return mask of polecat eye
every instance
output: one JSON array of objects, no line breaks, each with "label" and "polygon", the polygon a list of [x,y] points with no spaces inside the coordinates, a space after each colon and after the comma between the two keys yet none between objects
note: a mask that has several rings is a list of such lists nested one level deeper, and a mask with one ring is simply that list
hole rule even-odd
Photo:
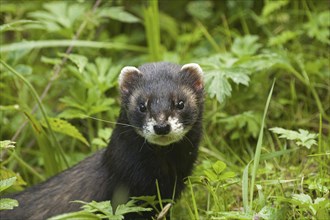
[{"label": "polecat eye", "polygon": [[139,111],[143,113],[146,112],[147,108],[146,108],[145,104],[141,103],[140,105],[139,103]]},{"label": "polecat eye", "polygon": [[176,105],[176,108],[180,110],[182,110],[184,107],[184,103],[181,99]]}]

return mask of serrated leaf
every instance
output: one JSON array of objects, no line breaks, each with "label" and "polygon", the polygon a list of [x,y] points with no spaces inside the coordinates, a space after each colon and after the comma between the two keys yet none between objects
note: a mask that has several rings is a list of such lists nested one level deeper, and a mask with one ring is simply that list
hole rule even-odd
[{"label": "serrated leaf", "polygon": [[[218,122],[223,123],[225,123],[226,130],[230,130],[234,133],[232,134],[234,135],[236,131],[244,129],[244,133],[247,137],[248,136],[252,135],[253,137],[257,137],[258,134],[260,129],[259,120],[260,116],[254,113],[255,112],[247,111],[249,112],[244,112],[241,114],[231,116],[218,120]],[[236,138],[241,138],[239,131],[237,134],[238,136]],[[235,139],[236,137],[231,136],[232,139]]]},{"label": "serrated leaf", "polygon": [[[54,31],[60,31],[64,29],[68,35],[72,35],[72,28],[74,24],[77,19],[82,17],[85,11],[86,5],[77,3],[78,4],[70,4],[69,2],[61,1],[56,1],[54,2],[50,2],[43,5],[45,10],[41,10],[32,12],[28,14],[31,17],[38,20],[43,24],[38,26],[51,32]],[[34,25],[35,29],[38,25]]]},{"label": "serrated leaf", "polygon": [[105,129],[100,129],[98,132],[98,136],[104,140],[108,140],[109,139],[113,129],[109,128],[103,128]]},{"label": "serrated leaf", "polygon": [[64,96],[66,97],[61,98],[60,100],[61,102],[66,104],[69,107],[76,108],[80,110],[82,111],[80,112],[87,111],[86,107],[82,104],[85,104],[81,101],[84,101],[83,97],[79,97],[83,99],[77,100],[78,97]]},{"label": "serrated leaf", "polygon": [[58,115],[58,118],[71,119],[73,119],[78,118],[83,119],[87,117],[86,114],[84,114],[81,110],[77,109],[67,109],[65,110]]},{"label": "serrated leaf", "polygon": [[297,201],[301,204],[313,204],[313,202],[310,196],[306,194],[293,194],[292,198]]},{"label": "serrated leaf", "polygon": [[128,213],[137,212],[141,212],[150,211],[153,209],[149,208],[146,208],[138,206],[134,203],[137,201],[131,200],[126,203],[127,204],[122,204],[118,205],[118,206],[115,212],[115,215],[123,215]]},{"label": "serrated leaf", "polygon": [[57,58],[52,58],[44,56],[41,57],[41,62],[48,64],[57,65],[61,63],[62,61],[61,59]]},{"label": "serrated leaf", "polygon": [[87,57],[81,55],[75,54],[68,54],[70,55],[61,53],[60,54],[61,57],[65,57],[67,58],[74,63],[77,67],[79,72],[82,73],[84,70],[88,62],[88,61]]},{"label": "serrated leaf", "polygon": [[106,147],[108,143],[103,140],[104,139],[99,138],[95,138],[92,140],[92,144],[93,146]]},{"label": "serrated leaf", "polygon": [[307,130],[299,129],[299,132],[293,131],[294,130],[289,130],[277,127],[272,128],[268,129],[272,131],[272,132],[280,135],[279,138],[284,138],[288,140],[294,140],[297,145],[304,146],[309,149],[310,149],[312,145],[317,145],[317,143],[315,139],[318,137],[318,134],[310,133]]},{"label": "serrated leaf", "polygon": [[143,201],[148,203],[149,204],[153,204],[158,201],[156,201],[156,196],[140,196],[138,197],[133,197],[131,198],[137,201]]},{"label": "serrated leaf", "polygon": [[232,88],[228,80],[229,79],[233,80],[234,83],[239,84],[248,85],[250,79],[248,75],[252,73],[250,69],[238,66],[234,65],[239,60],[228,55],[216,55],[203,60],[201,64],[204,70],[206,89],[211,98],[217,97],[216,98],[221,104],[227,97],[231,96]]},{"label": "serrated leaf", "polygon": [[282,45],[286,43],[291,40],[295,39],[296,37],[299,33],[288,30],[289,31],[283,31],[281,34],[273,36],[269,38],[269,42],[268,45],[271,46],[278,45]]},{"label": "serrated leaf", "polygon": [[13,148],[15,147],[16,142],[8,140],[3,140],[5,141],[0,141],[0,149],[4,149]]},{"label": "serrated leaf", "polygon": [[18,173],[15,173],[15,172],[11,170],[6,168],[6,167],[1,166],[0,169],[1,173],[0,171],[0,179],[5,180],[3,179],[8,179],[14,177],[16,177],[17,178],[15,182],[12,186],[23,186],[27,185],[27,184]]},{"label": "serrated leaf", "polygon": [[225,70],[225,75],[228,76],[226,77],[231,79],[237,84],[242,84],[246,86],[248,86],[249,85],[250,77],[248,76],[250,73],[251,72],[246,69],[237,67],[232,67],[234,68],[226,69]]},{"label": "serrated leaf", "polygon": [[135,23],[140,22],[140,19],[132,14],[126,11],[124,11],[123,7],[111,7],[109,8],[105,8],[100,11],[99,16],[104,17],[109,17],[109,18],[123,22],[130,23]]},{"label": "serrated leaf", "polygon": [[[64,120],[57,118],[48,118],[48,120],[52,129],[56,132],[58,132],[69,136],[79,140],[88,146],[89,146],[89,143],[87,141],[77,129],[77,128],[72,125],[68,122]],[[45,127],[47,127],[45,121],[42,121],[41,124]]]},{"label": "serrated leaf", "polygon": [[214,171],[210,170],[205,170],[204,173],[209,180],[212,181],[218,180],[217,179],[217,175]]},{"label": "serrated leaf", "polygon": [[211,1],[192,1],[188,3],[187,8],[188,13],[192,16],[197,18],[198,19],[202,20],[207,19],[211,17],[213,13],[212,11],[214,3]]},{"label": "serrated leaf", "polygon": [[282,7],[288,4],[290,2],[286,0],[282,0],[280,1],[267,1],[265,5],[262,10],[262,16],[265,17],[269,16],[269,15],[278,10]]},{"label": "serrated leaf", "polygon": [[262,54],[250,57],[248,59],[244,60],[244,59],[240,62],[240,66],[250,70],[257,71],[263,71],[268,70],[271,68],[281,68],[290,72],[294,72],[295,70],[293,66],[291,65],[290,60],[286,53],[283,54],[266,52]]},{"label": "serrated leaf", "polygon": [[231,86],[226,78],[225,78],[223,73],[218,71],[205,71],[205,80],[208,93],[211,98],[217,97],[215,98],[221,103],[226,99],[224,98],[231,96],[232,87]]},{"label": "serrated leaf", "polygon": [[303,26],[309,37],[314,38],[315,38],[323,43],[330,44],[329,35],[330,37],[330,32],[329,28],[330,24],[329,17],[330,19],[330,13],[329,11],[325,11],[317,14],[312,14],[312,16],[310,16],[310,20],[305,24]]},{"label": "serrated leaf", "polygon": [[99,220],[103,219],[99,217],[92,213],[90,213],[86,211],[79,211],[77,212],[67,213],[55,216],[52,217],[47,220],[51,220],[84,220]]},{"label": "serrated leaf", "polygon": [[254,35],[245,35],[247,36],[239,37],[235,38],[234,42],[231,48],[232,53],[236,55],[238,57],[242,57],[254,55],[262,45],[259,43],[257,43],[259,37]]},{"label": "serrated leaf", "polygon": [[236,173],[231,171],[227,171],[229,172],[225,172],[219,176],[219,180],[224,180],[232,178],[236,176]]},{"label": "serrated leaf", "polygon": [[112,206],[110,201],[105,201],[99,202],[93,201],[88,203],[81,201],[75,201],[84,204],[83,206],[82,206],[85,211],[92,212],[101,212],[106,215],[109,216],[113,216],[113,211]]},{"label": "serrated leaf", "polygon": [[1,32],[10,31],[18,31],[25,28],[22,28],[27,24],[40,24],[40,22],[31,20],[17,20],[19,21],[15,21],[1,25],[0,26],[0,34]]},{"label": "serrated leaf", "polygon": [[[262,218],[263,219],[267,220],[270,219],[276,219],[276,209],[273,207],[269,206],[265,206],[258,212],[257,216]],[[256,218],[255,216],[254,220]]]},{"label": "serrated leaf", "polygon": [[327,199],[323,198],[317,198],[314,200],[314,204],[317,204],[322,203]]},{"label": "serrated leaf", "polygon": [[17,178],[16,177],[12,177],[7,179],[1,180],[0,181],[0,192],[1,192],[8,188],[14,184]]},{"label": "serrated leaf", "polygon": [[216,174],[219,175],[225,168],[226,170],[227,165],[223,162],[219,160],[213,164],[212,167]]},{"label": "serrated leaf", "polygon": [[12,210],[13,208],[18,206],[18,201],[14,199],[6,198],[1,198],[0,201],[0,210]]},{"label": "serrated leaf", "polygon": [[115,102],[114,99],[108,98],[107,99],[103,99],[102,101],[91,107],[89,111],[88,112],[89,115],[91,115],[106,111],[111,110],[111,105]]}]

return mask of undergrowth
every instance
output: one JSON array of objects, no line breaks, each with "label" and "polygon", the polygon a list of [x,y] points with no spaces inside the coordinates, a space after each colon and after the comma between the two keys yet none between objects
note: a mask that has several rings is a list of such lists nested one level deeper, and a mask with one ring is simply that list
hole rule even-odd
[{"label": "undergrowth", "polygon": [[[126,65],[137,66],[147,62],[163,60],[181,64],[195,62],[201,65],[205,73],[206,97],[204,120],[204,137],[193,175],[186,179],[186,189],[181,198],[172,206],[166,201],[158,201],[150,197],[136,198],[113,211],[110,201],[85,203],[81,200],[83,211],[57,216],[52,219],[67,219],[81,217],[100,219],[121,219],[124,213],[149,210],[135,204],[136,200],[152,204],[160,202],[166,211],[158,210],[163,217],[167,212],[174,219],[330,219],[329,193],[330,91],[329,51],[330,41],[330,16],[328,1],[269,1],[248,0],[244,1],[127,1],[9,1],[1,0],[0,52],[1,58],[0,72],[1,172],[0,190],[2,196],[6,193],[20,190],[46,179],[106,146],[120,109],[117,78],[121,68]],[[0,200],[0,209],[12,209],[19,205],[16,201],[5,197]]]}]

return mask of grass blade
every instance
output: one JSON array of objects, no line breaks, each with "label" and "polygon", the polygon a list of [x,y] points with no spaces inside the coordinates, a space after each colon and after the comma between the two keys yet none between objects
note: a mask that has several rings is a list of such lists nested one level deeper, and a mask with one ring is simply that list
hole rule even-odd
[{"label": "grass blade", "polygon": [[[31,93],[33,97],[36,101],[40,109],[42,115],[45,121],[47,127],[53,140],[54,145],[56,145],[56,148],[51,149],[47,152],[51,152],[55,151],[60,156],[67,167],[69,166],[64,154],[64,152],[61,146],[58,142],[54,133],[51,127],[45,110],[42,104],[41,100],[33,86],[30,83],[26,78],[15,70],[2,60],[0,60],[0,63],[11,72],[23,81],[27,86],[31,92]],[[51,153],[47,156],[51,156],[56,162],[55,155],[56,154]],[[58,162],[57,171],[58,173],[61,169],[60,162]]]},{"label": "grass blade", "polygon": [[149,1],[149,6],[143,9],[144,17],[144,22],[147,41],[149,54],[150,58],[150,61],[159,61],[163,59],[163,54],[161,49],[160,36],[159,12],[158,5],[158,0],[152,0],[154,1]]},{"label": "grass blade", "polygon": [[98,42],[94,41],[74,40],[46,40],[44,41],[27,41],[9,44],[10,45],[2,45],[0,48],[0,53],[21,50],[34,49],[39,48],[62,47],[66,47],[70,46],[81,47],[94,48],[99,49],[99,48],[119,50],[126,50],[130,51],[143,52],[144,54],[148,50],[144,47],[134,45],[130,45],[121,43],[113,42]]},{"label": "grass blade", "polygon": [[273,91],[273,90],[275,83],[275,79],[274,81],[271,88],[271,89],[269,93],[264,111],[259,135],[258,139],[255,153],[253,161],[253,166],[251,179],[250,192],[250,208],[252,208],[253,195],[255,182],[257,172],[259,164],[261,154],[261,150],[263,139],[263,133],[265,122],[265,120],[269,106]]},{"label": "grass blade", "polygon": [[194,219],[197,219],[195,220],[199,219],[199,216],[196,202],[192,186],[189,176],[188,179],[188,184],[190,191],[192,199],[192,201],[194,212]]},{"label": "grass blade", "polygon": [[242,194],[243,206],[245,213],[249,213],[250,211],[250,209],[248,201],[249,201],[248,198],[248,176],[249,166],[251,162],[252,161],[250,161],[245,168],[243,172],[242,183]]}]

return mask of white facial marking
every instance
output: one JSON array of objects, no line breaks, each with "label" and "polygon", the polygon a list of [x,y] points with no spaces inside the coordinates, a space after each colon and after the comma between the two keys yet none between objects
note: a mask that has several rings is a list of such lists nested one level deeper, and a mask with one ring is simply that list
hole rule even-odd
[{"label": "white facial marking", "polygon": [[151,134],[155,135],[154,128],[154,126],[158,123],[152,118],[150,118],[143,127],[143,133],[146,134]]},{"label": "white facial marking", "polygon": [[165,121],[166,117],[165,114],[160,114],[158,117],[159,120],[161,121]]},{"label": "white facial marking", "polygon": [[178,118],[174,117],[169,116],[171,117],[168,118],[168,121],[171,127],[173,133],[181,133],[183,129],[183,127],[182,123],[179,122]]},{"label": "white facial marking", "polygon": [[[143,127],[142,132],[137,132],[142,136],[147,139],[147,141],[153,144],[159,145],[162,146],[166,146],[182,139],[189,129],[184,129],[184,127],[182,123],[180,123],[178,118],[170,116],[167,121],[169,124],[171,128],[169,134],[163,135],[157,135],[154,130],[154,126],[158,124],[157,123],[156,120],[152,118],[148,119]],[[161,115],[158,117],[165,117],[165,115]]]}]

